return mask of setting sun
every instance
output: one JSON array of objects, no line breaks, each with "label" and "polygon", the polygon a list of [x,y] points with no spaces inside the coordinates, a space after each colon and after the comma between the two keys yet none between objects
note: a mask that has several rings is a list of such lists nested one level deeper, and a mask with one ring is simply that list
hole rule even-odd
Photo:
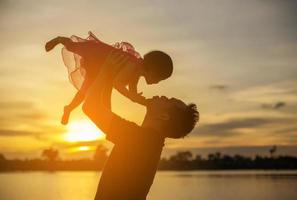
[{"label": "setting sun", "polygon": [[75,121],[70,123],[67,127],[68,130],[65,136],[65,140],[69,142],[89,141],[98,140],[102,139],[105,137],[103,133],[93,124],[90,122],[86,120],[83,120],[79,121]]}]

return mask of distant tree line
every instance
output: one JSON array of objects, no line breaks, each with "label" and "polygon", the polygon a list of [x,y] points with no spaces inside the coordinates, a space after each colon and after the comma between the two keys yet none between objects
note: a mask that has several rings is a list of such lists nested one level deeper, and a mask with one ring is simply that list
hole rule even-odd
[{"label": "distant tree line", "polygon": [[[224,155],[219,152],[209,154],[207,158],[203,158],[199,155],[194,155],[189,151],[184,151],[178,152],[168,158],[161,158],[159,165],[159,170],[202,170],[209,169],[213,170],[230,169],[297,169],[297,157],[287,156],[275,156],[276,145],[269,150],[271,156],[255,156],[254,158],[237,155],[232,156],[228,155]],[[108,156],[107,149],[101,145],[97,147],[97,148],[92,159],[87,158],[83,159],[69,160],[63,160],[59,159],[59,151],[51,148],[43,150],[42,155],[43,158],[33,159],[27,159],[23,160],[17,159],[12,160],[6,159],[4,155],[0,153],[0,171],[32,171],[41,170],[52,171],[63,170],[67,171],[84,170],[102,170],[104,163]]]},{"label": "distant tree line", "polygon": [[297,157],[287,156],[275,156],[263,157],[258,155],[253,158],[241,156],[242,155],[236,155],[232,156],[228,155],[222,155],[220,152],[209,154],[207,158],[203,158],[199,155],[193,156],[190,151],[182,151],[184,152],[179,152],[167,159],[164,158],[160,160],[159,169],[164,170],[188,170],[211,169],[215,170],[224,169],[297,169]]},{"label": "distant tree line", "polygon": [[63,160],[59,158],[59,154],[58,150],[51,148],[43,150],[42,155],[41,153],[42,158],[32,159],[27,159],[23,160],[17,159],[9,160],[5,158],[3,154],[0,154],[0,171],[39,171],[37,170],[44,171],[42,170],[49,171],[55,171],[59,170],[63,171],[90,170],[102,170],[104,163],[108,156],[107,154],[108,150],[103,146],[99,145],[96,150],[92,159],[87,158],[81,159]]}]

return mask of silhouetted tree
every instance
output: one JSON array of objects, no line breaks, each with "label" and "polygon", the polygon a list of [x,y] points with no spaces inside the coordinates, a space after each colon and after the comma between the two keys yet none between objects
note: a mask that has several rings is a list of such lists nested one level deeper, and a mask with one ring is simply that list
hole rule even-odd
[{"label": "silhouetted tree", "polygon": [[272,146],[270,150],[269,149],[270,155],[272,158],[277,150],[277,146],[275,145],[273,146]]},{"label": "silhouetted tree", "polygon": [[178,152],[177,154],[170,157],[171,162],[172,161],[176,161],[180,162],[189,161],[191,160],[193,156],[191,152],[189,151],[181,151],[183,152]]},{"label": "silhouetted tree", "polygon": [[216,160],[220,160],[221,158],[221,153],[220,152],[216,152],[215,154],[215,158]]},{"label": "silhouetted tree", "polygon": [[215,154],[211,153],[209,154],[208,155],[208,160],[211,161],[215,160]]},{"label": "silhouetted tree", "polygon": [[50,161],[54,161],[58,158],[59,154],[58,150],[52,149],[54,148],[51,148],[43,150],[42,155],[44,157],[48,160]]},{"label": "silhouetted tree", "polygon": [[[297,157],[289,156],[277,156],[279,157],[261,156],[258,155],[254,158],[237,155],[232,156],[216,153],[209,154],[208,159],[197,155],[193,156],[191,152],[187,151],[179,152],[169,158],[170,159],[162,158],[160,161],[159,169],[164,170],[188,170],[211,169],[290,169],[297,170]],[[0,171],[33,170],[45,170],[49,171],[62,170],[98,170],[102,169],[105,160],[107,156],[107,149],[103,146],[99,144],[92,160],[88,158],[76,160],[60,160],[56,162],[47,162],[50,160],[56,160],[59,154],[58,151],[51,148],[44,150],[42,154],[47,160],[35,159],[23,159],[25,160],[15,159],[11,160],[5,158],[3,154],[0,154]]]},{"label": "silhouetted tree", "polygon": [[4,155],[2,154],[0,154],[0,161],[5,161],[6,159]]},{"label": "silhouetted tree", "polygon": [[194,160],[200,162],[203,160],[201,156],[202,155],[196,155]]},{"label": "silhouetted tree", "polygon": [[221,153],[219,152],[215,152],[217,153],[211,154],[208,155],[208,159],[212,161],[216,161],[221,159]]}]

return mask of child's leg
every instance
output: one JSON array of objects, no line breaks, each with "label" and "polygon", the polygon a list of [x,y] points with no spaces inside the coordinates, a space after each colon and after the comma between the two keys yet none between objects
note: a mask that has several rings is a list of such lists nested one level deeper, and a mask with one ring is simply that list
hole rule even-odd
[{"label": "child's leg", "polygon": [[64,125],[68,124],[69,118],[71,111],[70,112],[67,108],[67,106],[65,106],[64,109],[63,115],[61,121],[62,124]]},{"label": "child's leg", "polygon": [[66,124],[68,123],[69,117],[71,112],[83,102],[85,95],[80,91],[79,90],[73,99],[70,104],[64,107],[64,112],[62,118],[61,123],[65,125]]}]

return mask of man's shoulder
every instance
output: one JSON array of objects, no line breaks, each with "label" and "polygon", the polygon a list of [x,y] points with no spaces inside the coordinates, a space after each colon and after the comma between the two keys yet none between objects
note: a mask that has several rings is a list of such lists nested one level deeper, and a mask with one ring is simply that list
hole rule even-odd
[{"label": "man's shoulder", "polygon": [[119,143],[136,143],[146,144],[151,143],[161,143],[164,141],[164,137],[159,133],[153,129],[148,127],[141,126],[135,123],[122,118],[118,116],[114,116],[112,122],[111,126],[110,131],[107,135],[107,139],[114,143],[114,144]]},{"label": "man's shoulder", "polygon": [[163,146],[165,139],[163,135],[151,128],[145,127],[141,127],[141,129],[139,133],[138,134],[138,140],[143,141],[144,144],[153,145]]}]

